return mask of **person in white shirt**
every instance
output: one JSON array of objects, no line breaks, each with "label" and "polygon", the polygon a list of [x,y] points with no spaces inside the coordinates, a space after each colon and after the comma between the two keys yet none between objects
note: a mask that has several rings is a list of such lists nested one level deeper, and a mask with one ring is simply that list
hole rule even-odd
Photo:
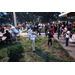
[{"label": "person in white shirt", "polygon": [[40,22],[39,27],[39,35],[41,35],[42,24]]},{"label": "person in white shirt", "polygon": [[29,41],[31,36],[31,31],[32,31],[30,27],[29,27],[27,32],[29,36]]},{"label": "person in white shirt", "polygon": [[68,28],[66,35],[66,46],[68,46],[68,42],[70,37],[71,31],[70,33],[70,28]]},{"label": "person in white shirt", "polygon": [[63,34],[65,40],[67,30],[67,26],[65,26],[64,30],[63,28]]},{"label": "person in white shirt", "polygon": [[70,42],[75,42],[75,31],[74,34],[73,33],[72,38],[69,39]]},{"label": "person in white shirt", "polygon": [[34,32],[34,28],[30,28],[32,29],[30,39],[32,42],[33,53],[34,51],[35,53],[35,38],[37,34]]}]

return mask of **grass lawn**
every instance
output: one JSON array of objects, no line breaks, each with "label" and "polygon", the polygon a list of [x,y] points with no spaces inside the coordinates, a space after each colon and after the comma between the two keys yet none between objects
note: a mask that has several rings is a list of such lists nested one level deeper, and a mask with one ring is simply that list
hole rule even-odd
[{"label": "grass lawn", "polygon": [[25,51],[26,52],[22,53],[24,57],[19,60],[19,61],[24,62],[64,62],[75,61],[71,56],[70,57],[66,50],[64,50],[62,46],[55,40],[54,39],[53,46],[54,47],[47,47],[47,37],[42,37],[40,36],[36,37],[35,44],[36,42],[35,47],[36,51],[37,52],[33,53],[32,48],[32,42],[28,40],[30,39],[28,38],[26,38],[21,36],[19,39],[19,42],[18,43],[14,43],[4,46],[0,44],[0,61],[3,62],[10,60],[9,59],[9,57],[7,55],[7,50],[8,46],[12,47],[10,46],[15,46],[19,43],[22,45]]},{"label": "grass lawn", "polygon": [[43,28],[42,27],[41,33],[45,33],[45,29]]}]

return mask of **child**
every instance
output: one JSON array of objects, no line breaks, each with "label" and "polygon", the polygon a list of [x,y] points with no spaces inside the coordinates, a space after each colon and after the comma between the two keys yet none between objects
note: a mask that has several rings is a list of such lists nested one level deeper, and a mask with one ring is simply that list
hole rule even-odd
[{"label": "child", "polygon": [[52,30],[51,30],[47,33],[48,37],[48,48],[49,46],[49,42],[51,42],[51,48],[52,46],[52,41],[53,35],[52,34]]},{"label": "child", "polygon": [[68,42],[70,37],[70,28],[68,28],[66,35],[66,46],[68,46]]},{"label": "child", "polygon": [[35,53],[35,38],[36,36],[34,35],[37,35],[34,31],[33,27],[32,29],[30,38],[32,42],[33,53],[34,51]]},{"label": "child", "polygon": [[29,27],[27,32],[29,36],[29,40],[30,40],[31,34],[31,30],[32,32],[31,27],[30,29]]}]

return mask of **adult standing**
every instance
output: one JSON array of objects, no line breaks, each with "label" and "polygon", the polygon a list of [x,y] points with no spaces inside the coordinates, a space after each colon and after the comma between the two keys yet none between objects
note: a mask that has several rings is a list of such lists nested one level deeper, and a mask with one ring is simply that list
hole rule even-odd
[{"label": "adult standing", "polygon": [[23,30],[25,30],[25,23],[21,24],[23,25]]},{"label": "adult standing", "polygon": [[34,26],[35,31],[38,33],[39,32],[38,29],[39,31],[38,23],[37,21]]},{"label": "adult standing", "polygon": [[30,28],[33,28],[34,27],[32,22],[31,21]]},{"label": "adult standing", "polygon": [[27,29],[27,31],[29,27],[29,23],[26,24]]},{"label": "adult standing", "polygon": [[39,25],[39,35],[41,35],[42,24],[40,22]]},{"label": "adult standing", "polygon": [[45,34],[47,37],[47,33],[48,27],[47,23],[45,23]]},{"label": "adult standing", "polygon": [[60,37],[62,33],[62,25],[60,25]]},{"label": "adult standing", "polygon": [[63,30],[63,34],[65,40],[66,37],[67,27],[67,24]]},{"label": "adult standing", "polygon": [[70,29],[69,27],[66,33],[66,46],[68,46],[68,42],[70,37]]},{"label": "adult standing", "polygon": [[58,38],[59,40],[60,31],[60,27],[61,26],[57,25],[57,29],[58,35],[57,34]]}]

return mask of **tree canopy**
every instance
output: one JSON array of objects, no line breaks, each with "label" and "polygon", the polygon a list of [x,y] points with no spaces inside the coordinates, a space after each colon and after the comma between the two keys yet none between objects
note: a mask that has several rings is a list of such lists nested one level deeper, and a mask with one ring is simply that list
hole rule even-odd
[{"label": "tree canopy", "polygon": [[[27,21],[31,22],[30,21],[34,22],[33,21],[37,22],[35,21],[40,21],[44,23],[49,22],[50,22],[50,18],[51,20],[51,21],[64,20],[67,18],[60,18],[57,16],[61,13],[59,12],[16,12],[16,19],[20,22],[22,23]],[[13,13],[11,12],[0,12],[0,21],[1,25],[3,23],[13,23]],[[5,13],[7,14],[4,14]]]}]

